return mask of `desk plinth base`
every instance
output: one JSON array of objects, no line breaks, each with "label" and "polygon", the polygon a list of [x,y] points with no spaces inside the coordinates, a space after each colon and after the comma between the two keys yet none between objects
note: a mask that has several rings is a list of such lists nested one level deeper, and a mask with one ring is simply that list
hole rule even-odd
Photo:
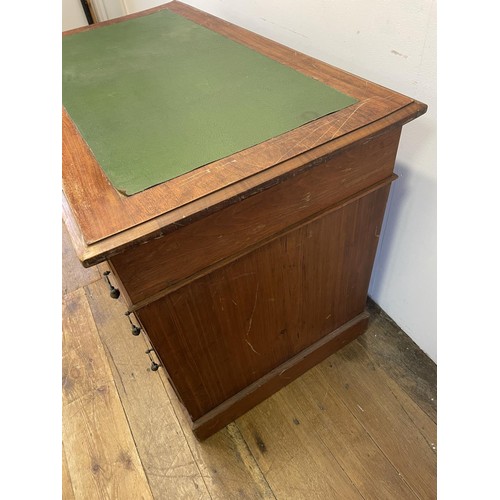
[{"label": "desk plinth base", "polygon": [[365,332],[368,325],[369,313],[363,312],[341,327],[333,331],[301,352],[285,362],[200,418],[191,423],[192,431],[199,440],[204,440],[228,424],[266,399],[341,348]]}]

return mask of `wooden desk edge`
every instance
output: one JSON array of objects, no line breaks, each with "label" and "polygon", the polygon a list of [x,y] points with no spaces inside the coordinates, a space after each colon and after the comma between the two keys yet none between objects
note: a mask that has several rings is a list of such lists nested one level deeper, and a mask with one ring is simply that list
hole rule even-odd
[{"label": "wooden desk edge", "polygon": [[[386,117],[297,156],[289,159],[257,174],[185,205],[92,244],[86,243],[66,197],[63,192],[63,217],[77,254],[84,267],[91,267],[128,248],[151,240],[173,231],[180,225],[184,226],[204,216],[217,211],[286,179],[289,175],[312,167],[319,162],[340,152],[379,135],[394,127],[400,127],[425,113],[428,107],[421,102],[413,101],[412,103]],[[300,167],[301,161],[304,157],[308,160]]]},{"label": "wooden desk edge", "polygon": [[[123,240],[144,241],[145,234],[163,233],[169,224],[175,223],[175,214],[182,214],[178,219],[185,222],[195,208],[202,211],[217,210],[217,198],[223,193],[235,199],[255,187],[256,182],[262,184],[261,180],[270,177],[262,171],[268,169],[275,173],[287,165],[293,168],[295,157],[304,158],[303,153],[320,149],[314,143],[295,152],[292,145],[304,142],[287,136],[290,143],[287,157],[280,162],[280,152],[274,139],[270,141],[269,147],[276,153],[272,162],[276,164],[247,172],[247,177],[242,179],[239,161],[230,165],[229,177],[224,167],[224,176],[217,162],[214,166],[211,186],[198,191],[196,173],[191,172],[162,185],[155,186],[126,200],[116,195],[116,191],[103,176],[101,170],[89,152],[85,153],[84,141],[80,138],[84,159],[75,172],[63,168],[63,186],[68,182],[66,194],[74,215],[75,223],[80,227],[83,244],[81,252],[93,259],[94,254],[106,252],[114,246],[123,246]],[[328,74],[340,88],[345,84],[354,92],[354,88],[362,88],[365,100],[354,111],[342,116],[343,123],[337,130],[354,140],[358,136],[348,135],[359,128],[370,127],[375,121],[393,116],[397,110],[406,109],[413,102],[410,98],[306,55],[240,27],[182,3],[174,1],[151,9],[88,27],[67,31],[65,35],[150,14],[164,9],[168,9],[265,54],[304,73],[321,80],[323,74]],[[383,103],[393,103],[383,113],[364,123],[363,113],[374,103]],[[243,156],[242,162],[254,165],[261,150],[256,151],[249,157]],[[335,135],[333,140],[324,139],[324,146],[332,144],[335,150],[340,143]],[[81,179],[81,172],[91,172],[89,179]],[[76,188],[72,188],[74,174],[77,180]],[[95,263],[104,260],[97,256]],[[165,199],[170,201],[163,206]],[[357,113],[359,107],[362,111]]]}]

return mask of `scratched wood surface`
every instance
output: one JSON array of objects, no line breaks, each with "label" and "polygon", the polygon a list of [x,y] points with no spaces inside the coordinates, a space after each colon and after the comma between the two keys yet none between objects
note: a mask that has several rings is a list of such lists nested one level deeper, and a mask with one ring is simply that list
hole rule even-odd
[{"label": "scratched wood surface", "polygon": [[[268,174],[271,180],[315,160],[323,152],[322,145],[330,154],[376,133],[379,123],[386,127],[396,124],[401,125],[425,112],[426,106],[410,98],[338,69],[181,3],[175,1],[146,11],[150,13],[160,9],[167,8],[199,24],[209,28],[358,99],[357,103],[258,145],[212,163],[130,197],[123,196],[112,187],[67,113],[63,109],[63,186],[68,205],[65,216],[75,219],[80,247],[81,260],[97,258],[111,245],[111,251],[118,245],[123,246],[142,238],[152,238],[156,232],[166,230],[164,225],[194,217],[202,211],[215,210],[242,195],[246,196],[260,185]],[[72,31],[96,29],[96,25]],[[127,17],[136,17],[144,13],[138,13]]]},{"label": "scratched wood surface", "polygon": [[110,300],[106,286],[97,273],[81,273],[69,241],[66,236],[63,240],[63,426],[62,467],[63,499],[99,498],[212,499],[248,498],[307,499],[436,499],[436,367],[401,330],[372,303],[368,305],[372,315],[368,332],[201,444],[192,434],[182,408],[163,371],[151,372],[146,354],[147,338],[131,336],[124,300]]},{"label": "scratched wood surface", "polygon": [[[318,166],[242,201],[183,227],[172,233],[138,246],[109,259],[127,292],[132,304],[136,304],[184,278],[188,278],[211,265],[225,258],[234,256],[263,241],[320,212],[331,208],[336,202],[346,204],[350,197],[364,195],[380,182],[387,182],[392,173],[401,129],[394,130],[354,149],[340,154]],[[185,259],[185,252],[181,249],[189,249],[189,259]],[[140,262],[141,272],[137,272],[137,262]]]},{"label": "scratched wood surface", "polygon": [[[198,419],[276,368],[363,312],[369,283],[371,267],[376,250],[378,229],[381,225],[389,188],[388,184],[339,210],[333,211],[280,237],[223,267],[204,276],[136,311],[193,420]],[[197,304],[195,313],[191,304]]]},{"label": "scratched wood surface", "polygon": [[102,344],[98,338],[97,327],[93,319],[83,287],[65,295],[63,299],[63,336],[64,350],[62,362],[63,430],[63,439],[67,469],[75,498],[122,498],[151,499],[152,495],[134,441]]}]

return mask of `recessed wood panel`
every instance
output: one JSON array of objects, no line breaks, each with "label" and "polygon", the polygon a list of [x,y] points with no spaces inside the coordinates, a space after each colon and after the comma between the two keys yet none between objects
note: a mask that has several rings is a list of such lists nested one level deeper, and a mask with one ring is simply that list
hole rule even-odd
[{"label": "recessed wood panel", "polygon": [[389,187],[385,186],[348,205],[284,235],[231,263],[196,280],[160,299],[138,310],[136,314],[149,335],[191,417],[198,418],[287,360],[359,314],[363,312],[374,257]]}]

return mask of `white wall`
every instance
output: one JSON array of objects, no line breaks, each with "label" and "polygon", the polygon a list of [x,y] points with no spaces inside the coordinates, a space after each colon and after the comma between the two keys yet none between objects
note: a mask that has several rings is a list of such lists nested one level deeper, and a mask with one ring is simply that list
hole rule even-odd
[{"label": "white wall", "polygon": [[[80,0],[62,0],[62,31],[64,31],[88,25]],[[96,17],[95,22],[111,19],[125,15],[128,11],[126,3],[126,0],[92,0],[92,4],[94,8],[94,13]]]},{"label": "white wall", "polygon": [[127,7],[125,0],[92,0],[92,5],[93,5],[95,14],[97,18],[96,21],[103,21],[111,19],[122,16],[129,13]]},{"label": "white wall", "polygon": [[[184,2],[331,64],[424,102],[430,106],[427,114],[404,127],[395,170],[399,177],[392,188],[369,291],[370,295],[433,360],[437,361],[436,342],[436,110],[436,9],[434,0],[273,0],[185,0]],[[165,2],[150,0],[121,0],[127,13],[149,8]]]},{"label": "white wall", "polygon": [[62,0],[62,31],[64,31],[88,25],[80,0]]},{"label": "white wall", "polygon": [[[433,360],[437,361],[436,338],[436,219],[436,175],[436,9],[434,0],[375,0],[353,1],[311,0],[307,2],[295,0],[187,0],[186,3],[204,10],[336,66],[424,102],[430,106],[427,114],[404,127],[395,171],[401,177],[393,184],[370,287],[369,294]],[[154,2],[134,0],[134,8],[152,6]]]}]

